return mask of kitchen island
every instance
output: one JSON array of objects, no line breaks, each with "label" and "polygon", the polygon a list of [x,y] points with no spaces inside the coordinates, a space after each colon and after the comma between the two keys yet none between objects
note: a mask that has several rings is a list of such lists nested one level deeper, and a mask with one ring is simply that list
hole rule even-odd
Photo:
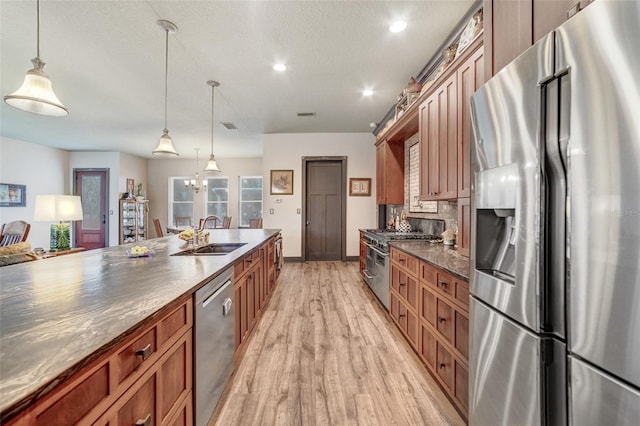
[{"label": "kitchen island", "polygon": [[0,410],[3,423],[18,412],[46,395],[67,379],[97,359],[140,329],[191,298],[193,293],[211,279],[277,234],[280,230],[258,229],[211,231],[211,243],[247,243],[231,253],[221,256],[171,256],[188,248],[185,242],[174,236],[138,242],[155,251],[151,257],[129,258],[126,251],[136,244],[129,244],[4,267],[0,270]]}]

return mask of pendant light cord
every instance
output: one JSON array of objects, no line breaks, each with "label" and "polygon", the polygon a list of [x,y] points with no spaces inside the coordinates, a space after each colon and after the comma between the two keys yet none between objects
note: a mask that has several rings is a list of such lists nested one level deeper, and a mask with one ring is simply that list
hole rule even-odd
[{"label": "pendant light cord", "polygon": [[213,155],[213,127],[214,129],[213,122],[213,102],[214,96],[213,96],[216,89],[215,86],[211,86],[211,155]]},{"label": "pendant light cord", "polygon": [[165,132],[167,129],[167,108],[168,86],[168,40],[169,30],[165,29],[166,36],[165,51],[165,59],[166,57],[165,66],[165,118]]},{"label": "pendant light cord", "polygon": [[39,60],[40,56],[40,0],[37,0],[37,52],[36,56]]}]

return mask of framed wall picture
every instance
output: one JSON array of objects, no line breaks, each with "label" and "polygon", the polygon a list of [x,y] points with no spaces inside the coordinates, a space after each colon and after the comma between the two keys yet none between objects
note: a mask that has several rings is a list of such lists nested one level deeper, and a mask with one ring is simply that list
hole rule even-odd
[{"label": "framed wall picture", "polygon": [[293,195],[293,170],[270,170],[270,195]]},{"label": "framed wall picture", "polygon": [[371,178],[349,178],[349,196],[371,196]]},{"label": "framed wall picture", "polygon": [[0,207],[26,207],[26,185],[0,183]]}]

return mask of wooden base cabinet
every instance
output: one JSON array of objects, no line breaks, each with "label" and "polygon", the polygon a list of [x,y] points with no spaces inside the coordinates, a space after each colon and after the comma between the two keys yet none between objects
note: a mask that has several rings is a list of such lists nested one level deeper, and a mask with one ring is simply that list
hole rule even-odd
[{"label": "wooden base cabinet", "polygon": [[277,277],[276,266],[274,262],[275,239],[272,238],[261,246],[252,251],[236,262],[234,266],[234,295],[235,317],[235,339],[236,363],[242,348],[257,324],[266,305],[275,287]]},{"label": "wooden base cabinet", "polygon": [[469,294],[467,282],[399,250],[391,248],[391,272],[390,315],[421,359],[463,416],[467,419],[468,407],[468,381],[469,323],[468,304]]},{"label": "wooden base cabinet", "polygon": [[40,425],[44,426],[69,425],[110,425],[133,424],[164,425],[171,424],[190,397],[192,388],[192,300],[188,299],[172,309],[150,325],[145,326],[108,352],[75,374],[63,384],[35,402],[15,418],[9,421],[6,425]]}]

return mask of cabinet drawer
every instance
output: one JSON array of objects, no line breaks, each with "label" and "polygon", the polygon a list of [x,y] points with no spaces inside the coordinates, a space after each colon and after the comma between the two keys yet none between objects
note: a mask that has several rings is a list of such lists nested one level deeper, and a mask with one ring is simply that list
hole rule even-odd
[{"label": "cabinet drawer", "polygon": [[428,327],[423,324],[419,324],[420,332],[420,339],[418,351],[419,354],[425,363],[435,372],[436,362],[437,339]]},{"label": "cabinet drawer", "polygon": [[420,318],[425,321],[429,323],[432,327],[436,328],[437,316],[437,298],[435,294],[431,291],[424,285],[420,285],[421,298],[420,303]]},{"label": "cabinet drawer", "polygon": [[118,378],[118,386],[125,380],[137,371],[140,372],[139,368],[147,366],[154,362],[157,357],[158,348],[156,336],[156,328],[153,327],[124,348],[118,352],[117,358]]},{"label": "cabinet drawer", "polygon": [[408,272],[414,275],[414,276],[418,276],[419,262],[416,258],[398,250],[392,248],[391,253],[392,260],[402,267]]},{"label": "cabinet drawer", "polygon": [[193,408],[192,399],[192,395],[190,391],[187,396],[181,404],[177,409],[174,415],[166,424],[169,426],[191,426],[193,423],[193,416],[192,412]]},{"label": "cabinet drawer", "polygon": [[438,342],[437,344],[436,365],[436,373],[443,382],[450,392],[454,389],[454,359],[450,352],[446,348],[446,347]]},{"label": "cabinet drawer", "polygon": [[392,318],[398,325],[400,328],[399,315],[399,303],[398,298],[395,294],[394,292],[390,292],[390,314]]},{"label": "cabinet drawer", "polygon": [[157,402],[162,423],[166,424],[168,420],[179,408],[182,401],[192,389],[192,335],[190,330],[187,335],[172,347],[162,359],[158,368],[156,375],[158,379],[158,388],[162,391],[157,394]]},{"label": "cabinet drawer", "polygon": [[170,345],[189,328],[191,328],[193,319],[192,311],[193,305],[191,300],[189,300],[165,316],[158,324],[158,346],[161,352],[165,349],[165,345]]},{"label": "cabinet drawer", "polygon": [[238,279],[243,273],[245,269],[245,264],[243,259],[242,259],[235,263],[234,268],[234,275],[235,279]]},{"label": "cabinet drawer", "polygon": [[[33,424],[41,426],[78,424],[85,416],[92,412],[99,411],[96,407],[100,403],[105,401],[113,394],[109,380],[110,370],[108,362],[105,361],[96,369],[70,386],[70,390],[46,409],[35,416],[35,422],[32,423],[18,420],[16,424]],[[53,398],[57,398],[54,394]]]},{"label": "cabinet drawer", "polygon": [[425,262],[420,262],[420,280],[436,288],[437,273],[437,269],[431,265]]},{"label": "cabinet drawer", "polygon": [[404,270],[392,265],[391,280],[391,285],[399,294],[409,306],[416,310],[418,309],[418,281],[413,277],[407,274]]},{"label": "cabinet drawer", "polygon": [[457,278],[443,271],[438,271],[437,276],[437,282],[436,284],[439,290],[450,298],[459,306],[468,311],[469,301],[469,294],[468,283],[465,281]]},{"label": "cabinet drawer", "polygon": [[142,424],[151,426],[160,424],[156,418],[156,403],[155,399],[156,391],[156,375],[154,374],[145,381],[137,390],[134,394],[127,398],[125,404],[117,411],[117,425],[133,425]]},{"label": "cabinet drawer", "polygon": [[443,299],[439,298],[437,300],[437,319],[436,328],[441,335],[450,343],[453,345],[454,339],[454,309],[447,303]]}]

